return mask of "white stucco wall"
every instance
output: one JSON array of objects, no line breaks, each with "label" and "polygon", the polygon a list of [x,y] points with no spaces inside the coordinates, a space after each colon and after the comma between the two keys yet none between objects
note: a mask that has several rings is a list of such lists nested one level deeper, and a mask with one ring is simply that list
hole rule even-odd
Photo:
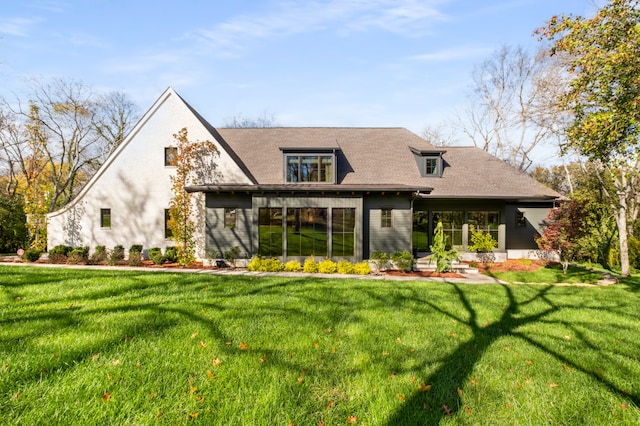
[{"label": "white stucco wall", "polygon": [[[89,246],[92,250],[98,245],[105,245],[108,249],[119,244],[127,249],[134,244],[142,244],[146,250],[152,247],[164,247],[175,245],[173,241],[164,238],[164,210],[168,208],[171,197],[170,178],[175,168],[164,166],[164,147],[177,145],[173,135],[186,126],[190,141],[207,140],[214,142],[220,151],[219,144],[178,95],[171,89],[167,89],[141,119],[131,133],[72,202],[60,210],[48,215],[48,248],[63,244],[74,246]],[[249,179],[225,151],[221,151],[216,161],[219,175],[209,183],[250,183]],[[100,228],[100,209],[111,208],[111,228]],[[198,222],[198,231],[204,233],[204,222]],[[205,241],[199,234],[196,240]],[[201,199],[201,195],[193,194]]]}]

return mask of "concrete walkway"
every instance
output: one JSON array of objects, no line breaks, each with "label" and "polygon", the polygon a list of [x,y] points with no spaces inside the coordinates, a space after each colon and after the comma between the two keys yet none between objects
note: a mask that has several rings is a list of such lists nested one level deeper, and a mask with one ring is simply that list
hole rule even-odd
[{"label": "concrete walkway", "polygon": [[354,279],[388,281],[421,281],[451,283],[480,284],[507,284],[505,282],[480,273],[462,274],[465,278],[420,277],[377,274],[362,275],[328,274],[296,272],[256,272],[243,269],[196,269],[172,267],[139,267],[95,265],[76,265],[20,262],[21,261],[8,261],[4,258],[0,265],[5,266],[27,266],[49,268],[62,268],[92,270],[114,270],[148,272],[181,273],[193,273],[215,275],[240,276],[240,275],[260,277],[260,276],[271,277],[277,276],[295,278],[305,277],[335,279]]}]

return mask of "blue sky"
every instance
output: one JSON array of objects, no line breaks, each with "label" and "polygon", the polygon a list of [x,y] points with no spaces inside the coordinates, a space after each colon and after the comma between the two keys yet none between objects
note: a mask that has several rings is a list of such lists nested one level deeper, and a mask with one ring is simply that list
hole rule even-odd
[{"label": "blue sky", "polygon": [[14,92],[24,96],[27,78],[62,77],[81,81],[99,91],[121,90],[144,110],[170,85],[213,125],[220,125],[237,115],[255,117],[267,114],[284,126],[374,126],[405,127],[417,133],[454,116],[464,108],[473,69],[504,44],[535,50],[539,44],[532,32],[554,14],[568,13],[588,16],[594,12],[593,0],[247,0],[219,1],[24,0],[5,2],[0,13],[0,95],[11,98]]}]

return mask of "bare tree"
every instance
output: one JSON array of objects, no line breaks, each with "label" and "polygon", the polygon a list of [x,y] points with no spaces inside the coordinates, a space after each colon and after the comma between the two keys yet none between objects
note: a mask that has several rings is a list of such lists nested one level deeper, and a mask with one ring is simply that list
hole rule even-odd
[{"label": "bare tree", "polygon": [[456,141],[454,136],[449,128],[449,131],[444,123],[441,123],[435,126],[426,126],[421,134],[422,138],[431,144],[438,147],[449,146],[454,145]]},{"label": "bare tree", "polygon": [[[49,82],[34,81],[31,85],[31,93],[27,102],[19,99],[12,103],[3,99],[0,113],[4,124],[0,130],[0,149],[4,155],[4,168],[16,181],[22,179],[27,186],[32,179],[45,179],[47,184],[47,211],[52,211],[69,202],[107,156],[120,142],[137,118],[137,109],[124,95],[117,93],[100,96],[95,95],[90,88],[80,82],[55,79]],[[36,166],[42,169],[37,173]]]},{"label": "bare tree", "polygon": [[272,114],[268,114],[267,112],[263,112],[260,116],[254,118],[241,114],[236,115],[231,118],[226,120],[222,126],[222,127],[233,128],[264,128],[277,127],[281,126],[277,122]]},{"label": "bare tree", "polygon": [[533,154],[535,149],[553,142],[554,147],[558,147],[558,139],[563,137],[560,122],[562,117],[557,106],[558,95],[566,89],[567,79],[557,64],[558,58],[552,57],[541,50],[534,57],[521,48],[515,48],[504,46],[474,70],[473,76],[474,86],[470,95],[471,105],[467,110],[465,119],[459,119],[459,128],[473,141],[474,145],[513,165],[517,170],[526,171],[534,162]]}]

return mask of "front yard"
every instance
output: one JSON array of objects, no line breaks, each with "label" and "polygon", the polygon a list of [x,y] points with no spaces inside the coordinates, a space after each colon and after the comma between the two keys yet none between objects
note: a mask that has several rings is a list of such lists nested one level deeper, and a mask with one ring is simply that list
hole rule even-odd
[{"label": "front yard", "polygon": [[346,424],[387,425],[410,424],[640,424],[640,293],[640,280],[637,276],[618,285],[603,287],[566,287],[531,285],[466,285],[449,283],[207,275],[192,273],[157,273],[0,266],[0,416],[6,424],[172,424],[323,425]]}]

